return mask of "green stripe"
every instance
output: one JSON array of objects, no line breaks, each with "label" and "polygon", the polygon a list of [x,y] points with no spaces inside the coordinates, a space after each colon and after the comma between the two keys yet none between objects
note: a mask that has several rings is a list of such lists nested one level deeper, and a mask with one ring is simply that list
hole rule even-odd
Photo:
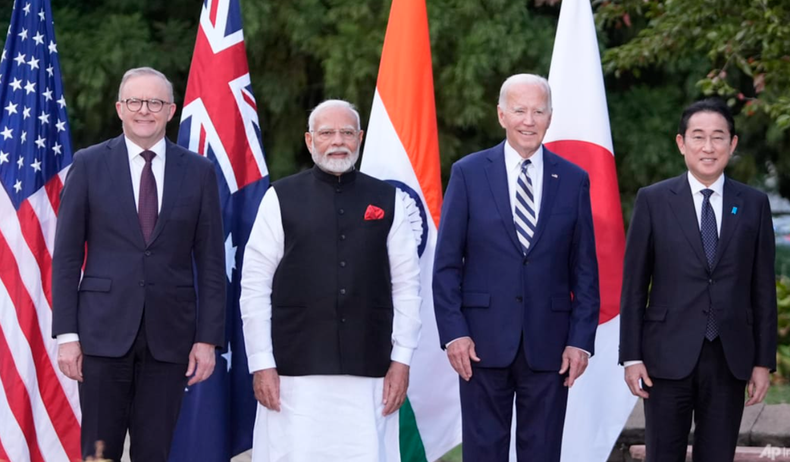
[{"label": "green stripe", "polygon": [[401,407],[399,413],[399,422],[400,426],[399,430],[401,459],[402,462],[427,462],[424,446],[418,430],[414,413],[408,398]]}]

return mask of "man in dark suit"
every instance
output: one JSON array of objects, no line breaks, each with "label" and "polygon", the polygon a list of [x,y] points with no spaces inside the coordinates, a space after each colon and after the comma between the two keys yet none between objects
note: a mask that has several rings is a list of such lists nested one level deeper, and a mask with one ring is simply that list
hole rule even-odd
[{"label": "man in dark suit", "polygon": [[515,394],[518,461],[559,461],[568,389],[584,371],[593,349],[599,310],[598,276],[588,176],[582,169],[548,151],[541,143],[551,120],[551,96],[548,82],[540,76],[522,74],[509,77],[502,86],[497,110],[500,123],[506,131],[506,141],[490,149],[474,153],[455,163],[446,193],[438,236],[433,281],[434,303],[441,344],[460,377],[464,460],[494,462],[508,460],[513,402]]},{"label": "man in dark suit", "polygon": [[121,81],[116,109],[123,126],[123,135],[77,152],[65,182],[60,203],[53,259],[53,334],[59,342],[58,363],[63,374],[79,382],[82,423],[82,457],[92,456],[97,440],[104,443],[104,458],[120,461],[127,429],[130,435],[132,461],[166,462],[185,386],[207,379],[214,369],[215,347],[224,344],[225,292],[223,233],[215,173],[212,162],[165,140],[165,126],[175,113],[172,86],[163,74],[149,67],[128,70]]},{"label": "man in dark suit", "polygon": [[632,393],[645,399],[647,459],[653,462],[684,461],[692,416],[696,424],[693,452],[695,462],[724,462],[733,460],[744,403],[744,388],[749,394],[748,406],[762,401],[769,386],[769,372],[775,368],[777,321],[774,264],[774,238],[768,197],[763,193],[722,175],[738,143],[733,118],[726,104],[715,98],[690,104],[681,117],[676,143],[685,160],[689,172],[639,190],[627,238],[621,306],[620,362],[625,365],[625,379]]}]

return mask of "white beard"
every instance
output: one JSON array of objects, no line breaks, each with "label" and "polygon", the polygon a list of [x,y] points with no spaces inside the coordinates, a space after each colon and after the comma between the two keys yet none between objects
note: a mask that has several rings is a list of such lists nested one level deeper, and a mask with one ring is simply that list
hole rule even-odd
[{"label": "white beard", "polygon": [[[324,153],[319,153],[314,144],[313,143],[312,158],[316,165],[323,170],[332,174],[341,174],[350,171],[354,166],[359,156],[359,148],[354,153],[345,148],[331,149]],[[328,155],[340,152],[344,152],[349,155],[344,158],[333,158]]]}]

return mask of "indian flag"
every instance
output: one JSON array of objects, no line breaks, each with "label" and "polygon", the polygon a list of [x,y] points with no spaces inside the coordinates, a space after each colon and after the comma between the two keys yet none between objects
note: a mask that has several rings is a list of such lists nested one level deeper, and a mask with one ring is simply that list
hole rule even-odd
[{"label": "indian flag", "polygon": [[440,347],[431,294],[433,261],[442,197],[442,191],[431,57],[426,6],[423,0],[393,0],[381,58],[380,67],[361,166],[361,171],[395,185],[407,204],[407,213],[417,240],[421,267],[422,331],[420,344],[412,360],[408,399],[400,411],[400,444],[401,460],[407,462],[435,461],[461,442],[461,418],[457,376]]},{"label": "indian flag", "polygon": [[553,113],[551,125],[544,140],[549,149],[588,171],[591,183],[591,197],[599,270],[601,309],[596,339],[595,352],[585,373],[570,391],[563,439],[562,462],[605,462],[636,401],[623,380],[623,370],[618,364],[619,310],[625,240],[613,149],[601,63],[590,0],[563,0],[553,51],[549,78],[553,99]]}]

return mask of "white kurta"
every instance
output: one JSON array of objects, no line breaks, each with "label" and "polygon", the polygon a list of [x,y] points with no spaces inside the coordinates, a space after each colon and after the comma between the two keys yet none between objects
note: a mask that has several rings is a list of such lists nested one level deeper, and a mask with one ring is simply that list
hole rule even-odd
[{"label": "white kurta", "polygon": [[[280,376],[281,412],[271,411],[259,404],[253,439],[253,462],[325,462],[345,461],[356,462],[399,461],[398,413],[382,417],[383,379],[351,376],[314,376],[294,377]],[[271,297],[273,276],[284,253],[284,234],[279,203],[275,189],[270,187],[262,201],[244,255],[242,274],[240,304],[249,368],[251,372],[276,367],[271,341]],[[416,239],[406,217],[401,195],[396,195],[392,226],[387,239],[394,309],[391,360],[408,365],[418,344],[420,327],[419,264]]]}]

